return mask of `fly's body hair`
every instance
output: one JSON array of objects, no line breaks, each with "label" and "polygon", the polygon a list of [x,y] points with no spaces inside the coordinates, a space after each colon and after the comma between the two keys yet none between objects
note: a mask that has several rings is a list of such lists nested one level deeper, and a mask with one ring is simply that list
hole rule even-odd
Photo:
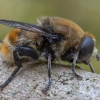
[{"label": "fly's body hair", "polygon": [[[13,51],[15,50],[16,46],[31,45],[35,45],[36,44],[36,40],[38,45],[39,44],[41,43],[41,39],[39,42],[39,38],[38,35],[34,33],[35,34],[32,33],[31,35],[31,32],[19,29],[15,29],[13,30],[9,33],[8,33],[3,41],[2,45],[1,46],[1,50],[0,50],[3,61],[8,65],[9,63],[10,65],[14,64]],[[38,39],[38,42],[37,40]]]}]

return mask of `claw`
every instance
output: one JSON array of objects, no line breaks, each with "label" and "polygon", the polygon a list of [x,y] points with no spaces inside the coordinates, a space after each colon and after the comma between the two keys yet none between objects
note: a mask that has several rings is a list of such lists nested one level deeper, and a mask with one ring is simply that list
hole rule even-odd
[{"label": "claw", "polygon": [[79,75],[75,75],[75,76],[77,79],[78,80],[82,80],[83,78],[83,77]]}]

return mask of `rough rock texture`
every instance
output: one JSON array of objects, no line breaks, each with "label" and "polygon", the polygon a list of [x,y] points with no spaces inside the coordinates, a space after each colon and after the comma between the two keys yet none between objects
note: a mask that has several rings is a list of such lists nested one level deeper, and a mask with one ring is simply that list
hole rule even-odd
[{"label": "rough rock texture", "polygon": [[[47,64],[45,63],[40,63],[34,64],[26,63],[22,69],[18,72],[16,76],[3,90],[4,91],[0,91],[0,100],[100,100],[100,75],[87,72],[79,68],[76,68],[77,72],[83,77],[83,80],[80,81],[75,78],[71,70],[70,66],[61,65],[55,64],[52,65],[52,85],[50,89],[46,95],[44,95],[41,91],[45,86],[47,82]],[[10,75],[16,66],[7,68],[9,67],[2,65],[1,58],[0,59],[0,84],[6,80]]]}]

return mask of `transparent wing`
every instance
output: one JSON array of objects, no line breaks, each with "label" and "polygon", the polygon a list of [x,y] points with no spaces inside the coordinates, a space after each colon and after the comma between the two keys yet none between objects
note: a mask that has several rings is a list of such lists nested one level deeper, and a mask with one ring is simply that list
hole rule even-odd
[{"label": "transparent wing", "polygon": [[60,41],[61,39],[59,38],[63,38],[57,34],[53,34],[45,30],[41,27],[35,24],[30,24],[22,22],[15,21],[2,19],[0,21],[0,25],[1,24],[15,28],[17,28],[29,31],[34,32],[42,36],[44,36],[50,41],[48,42]]},{"label": "transparent wing", "polygon": [[48,35],[48,33],[42,29],[42,28],[34,24],[30,24],[22,22],[14,21],[2,19],[0,20],[0,24],[1,24],[12,27],[21,29],[29,31],[36,32],[41,35]]}]

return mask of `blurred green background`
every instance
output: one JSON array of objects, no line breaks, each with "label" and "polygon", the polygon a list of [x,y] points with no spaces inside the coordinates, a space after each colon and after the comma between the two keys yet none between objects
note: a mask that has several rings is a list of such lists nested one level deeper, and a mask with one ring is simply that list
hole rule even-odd
[{"label": "blurred green background", "polygon": [[[36,19],[37,18],[44,15],[53,16],[57,16],[66,18],[71,20],[77,23],[84,31],[88,31],[92,32],[95,36],[97,40],[96,48],[97,47],[99,51],[100,49],[100,45],[99,47],[100,41],[100,0],[0,0],[0,19],[7,19],[19,21],[31,23],[35,23],[37,22]],[[6,34],[13,29],[11,28],[6,26],[0,25],[0,39],[3,39]],[[100,62],[97,62],[96,59],[93,59],[92,62],[93,65],[96,71],[96,72],[100,74]],[[86,70],[90,71],[89,67],[85,65],[79,65],[81,66]]]}]

